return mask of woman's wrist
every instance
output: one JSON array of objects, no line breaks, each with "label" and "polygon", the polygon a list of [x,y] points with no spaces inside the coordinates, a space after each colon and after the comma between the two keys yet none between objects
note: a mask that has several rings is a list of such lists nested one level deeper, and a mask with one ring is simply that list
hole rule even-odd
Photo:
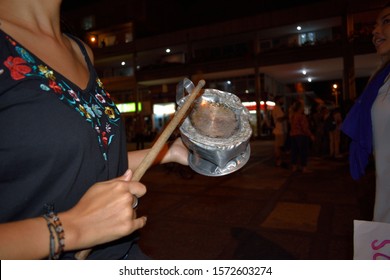
[{"label": "woman's wrist", "polygon": [[77,221],[75,221],[71,216],[71,212],[70,214],[68,210],[67,212],[63,212],[58,214],[58,216],[61,221],[62,225],[65,235],[65,240],[64,249],[65,251],[69,251],[79,249],[82,247],[79,243],[80,237],[78,236],[81,236],[79,228],[77,225]]},{"label": "woman's wrist", "polygon": [[55,260],[60,258],[61,254],[64,252],[65,240],[65,233],[60,219],[54,211],[48,211],[50,212],[44,214],[43,217],[46,221],[49,232],[49,259]]}]

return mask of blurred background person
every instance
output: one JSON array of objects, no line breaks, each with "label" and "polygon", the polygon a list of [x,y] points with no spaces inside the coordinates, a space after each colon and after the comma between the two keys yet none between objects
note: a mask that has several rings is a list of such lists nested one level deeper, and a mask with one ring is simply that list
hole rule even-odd
[{"label": "blurred background person", "polygon": [[284,100],[282,96],[276,96],[275,99],[275,105],[272,111],[272,117],[274,125],[273,131],[274,137],[274,160],[276,166],[282,166],[282,152],[284,151],[287,133],[287,126],[288,116],[285,112],[283,105],[284,104]]},{"label": "blurred background person", "polygon": [[310,147],[310,141],[315,139],[313,133],[311,132],[308,119],[304,112],[304,104],[300,101],[296,101],[291,105],[290,121],[291,131],[290,129],[291,143],[291,157],[292,171],[294,172],[300,169],[305,173],[311,172],[307,167],[309,151]]},{"label": "blurred background person", "polygon": [[321,158],[324,154],[324,121],[323,112],[325,108],[325,106],[321,104],[317,104],[317,105],[310,116],[311,118],[311,123],[312,125],[311,130],[312,132],[315,136],[315,140],[312,144],[312,155]]},{"label": "blurred background person", "polygon": [[342,157],[340,153],[340,148],[341,142],[340,144],[341,134],[342,116],[339,108],[337,107],[330,112],[330,118],[332,123],[331,128],[329,131],[329,154],[331,158],[338,158]]}]

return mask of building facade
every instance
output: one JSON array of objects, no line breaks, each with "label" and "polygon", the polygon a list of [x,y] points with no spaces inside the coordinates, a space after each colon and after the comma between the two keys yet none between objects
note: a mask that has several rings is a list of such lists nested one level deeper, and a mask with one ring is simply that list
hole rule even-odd
[{"label": "building facade", "polygon": [[[122,109],[131,129],[134,116],[140,114],[145,118],[146,128],[144,132],[152,138],[166,123],[175,109],[177,83],[186,77],[195,83],[201,79],[206,80],[206,88],[214,88],[236,94],[250,108],[255,137],[270,133],[264,129],[269,121],[267,101],[272,101],[275,96],[283,95],[289,98],[301,97],[316,101],[333,101],[342,106],[348,101],[354,100],[359,93],[361,87],[375,68],[375,64],[372,60],[375,50],[371,42],[371,32],[376,15],[386,1],[307,1],[298,5],[278,6],[273,9],[263,9],[269,1],[257,1],[259,9],[239,18],[233,18],[196,26],[196,12],[183,15],[193,19],[194,24],[170,30],[162,27],[159,32],[159,22],[150,18],[158,13],[150,1],[104,1],[90,2],[82,6],[68,8],[64,14],[67,21],[72,23],[73,32],[84,40],[93,49],[96,69],[106,88],[117,103],[126,103],[130,109]],[[321,82],[340,83],[339,92],[329,88],[325,93],[315,90],[314,84]],[[253,9],[257,6],[251,0],[252,6],[247,7]],[[148,25],[149,20],[155,24]]]}]

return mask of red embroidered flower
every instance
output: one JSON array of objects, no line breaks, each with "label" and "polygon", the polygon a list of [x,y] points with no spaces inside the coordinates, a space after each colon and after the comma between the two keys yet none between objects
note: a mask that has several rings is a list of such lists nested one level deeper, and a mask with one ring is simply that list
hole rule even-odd
[{"label": "red embroidered flower", "polygon": [[108,143],[108,139],[107,134],[104,130],[101,134],[102,137],[101,138],[104,145],[105,146],[107,147]]},{"label": "red embroidered flower", "polygon": [[62,88],[59,86],[58,85],[55,81],[51,80],[49,80],[49,87],[53,89],[56,93],[62,93]]},{"label": "red embroidered flower", "polygon": [[31,68],[27,65],[25,60],[19,57],[15,57],[9,56],[5,62],[4,61],[4,65],[10,70],[11,76],[14,80],[19,80],[24,78],[27,73],[31,72]]}]

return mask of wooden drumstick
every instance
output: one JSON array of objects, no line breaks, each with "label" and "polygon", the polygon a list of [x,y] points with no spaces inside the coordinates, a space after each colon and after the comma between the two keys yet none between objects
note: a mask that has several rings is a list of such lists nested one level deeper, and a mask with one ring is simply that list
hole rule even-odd
[{"label": "wooden drumstick", "polygon": [[205,84],[205,80],[201,80],[188,97],[188,98],[183,105],[171,120],[161,134],[157,140],[153,145],[151,149],[140,164],[135,171],[132,177],[132,181],[139,181],[146,171],[152,164],[168,139],[185,116],[188,110],[198,95],[201,89]]},{"label": "wooden drumstick", "polygon": [[[194,101],[198,96],[200,91],[205,84],[205,80],[200,80],[198,84],[194,89],[189,95],[187,99],[179,110],[171,120],[151,148],[133,174],[132,181],[139,181],[147,170],[153,163],[156,158],[161,151],[167,141],[176,128],[185,116],[188,110]],[[93,249],[86,249],[80,251],[75,254],[75,258],[81,260],[85,260]]]}]

